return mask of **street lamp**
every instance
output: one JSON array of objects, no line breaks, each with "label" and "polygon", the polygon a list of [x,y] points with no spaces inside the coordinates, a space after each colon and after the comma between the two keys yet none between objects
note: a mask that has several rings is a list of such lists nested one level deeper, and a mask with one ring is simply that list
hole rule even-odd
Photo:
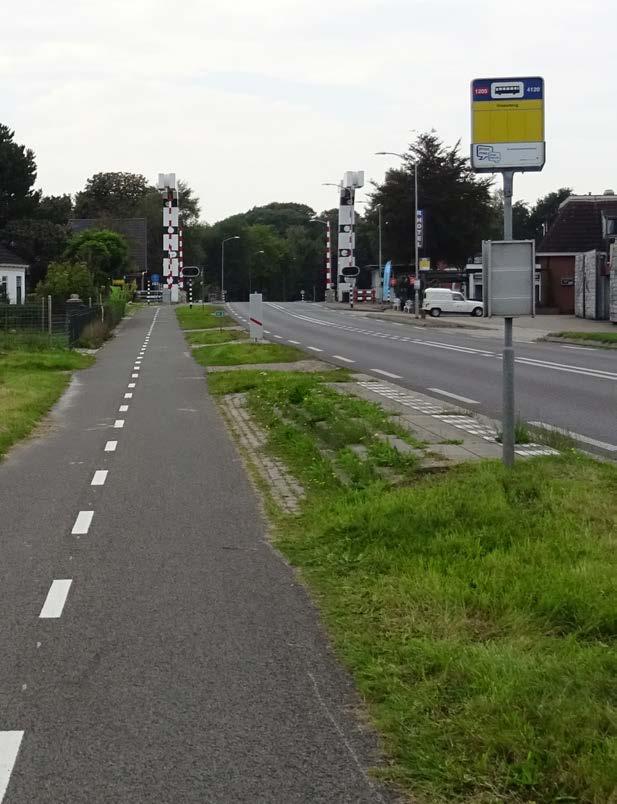
[{"label": "street lamp", "polygon": [[224,282],[224,261],[225,243],[231,240],[239,240],[241,236],[231,236],[223,239],[222,243],[221,274],[221,299],[224,304],[225,299]]},{"label": "street lamp", "polygon": [[[249,260],[249,297],[252,291],[252,283],[251,264],[251,260]],[[251,254],[251,258],[256,256],[265,254],[265,251],[263,249],[256,252],[252,255]]]},{"label": "street lamp", "polygon": [[[419,316],[419,276],[418,239],[416,230],[416,226],[418,209],[418,162],[413,163],[414,171],[414,217],[412,226],[415,260],[414,302],[414,314],[417,319]],[[404,160],[408,158],[407,156],[396,152],[376,152],[376,155],[392,155]]]}]

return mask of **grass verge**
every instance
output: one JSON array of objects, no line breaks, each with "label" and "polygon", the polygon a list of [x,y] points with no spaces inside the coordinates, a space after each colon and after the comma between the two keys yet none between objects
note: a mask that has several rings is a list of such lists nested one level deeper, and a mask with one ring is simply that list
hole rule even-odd
[{"label": "grass verge", "polygon": [[582,332],[562,331],[564,332],[549,333],[549,337],[555,337],[574,340],[579,340],[599,344],[608,344],[617,345],[617,331],[613,332]]},{"label": "grass verge", "polygon": [[204,366],[247,365],[264,363],[293,362],[308,359],[307,354],[293,347],[285,345],[265,343],[261,344],[245,343],[235,343],[231,344],[213,345],[194,351],[193,356],[197,362]]},{"label": "grass verge", "polygon": [[248,333],[244,330],[225,330],[221,331],[189,331],[185,332],[185,339],[191,345],[206,345],[219,344],[237,340],[244,340],[248,338]]},{"label": "grass verge", "polygon": [[198,329],[214,329],[226,326],[230,326],[236,323],[229,315],[217,316],[214,315],[215,312],[223,312],[223,307],[212,305],[195,305],[192,309],[187,306],[181,306],[176,308],[176,314],[180,327],[185,330]]},{"label": "grass verge", "polygon": [[[436,477],[415,478],[405,488],[389,488],[380,477],[348,471],[350,484],[340,483],[334,470],[351,442],[372,446],[375,430],[388,428],[382,411],[358,399],[338,404],[319,376],[246,372],[248,376],[214,375],[208,381],[216,394],[245,390],[251,411],[269,431],[269,449],[283,459],[305,486],[306,500],[299,517],[277,515],[276,543],[306,579],[320,605],[338,653],[349,668],[385,741],[390,764],[378,774],[404,787],[419,802],[608,802],[616,799],[617,776],[617,469],[571,451],[559,457],[520,461],[509,472],[498,462],[473,463]],[[324,440],[334,457],[323,454]]]},{"label": "grass verge", "polygon": [[87,367],[94,362],[94,358],[63,348],[43,343],[42,339],[32,340],[32,336],[13,336],[9,339],[4,337],[0,339],[0,458],[17,441],[27,436],[58,399],[68,383],[71,371]]}]

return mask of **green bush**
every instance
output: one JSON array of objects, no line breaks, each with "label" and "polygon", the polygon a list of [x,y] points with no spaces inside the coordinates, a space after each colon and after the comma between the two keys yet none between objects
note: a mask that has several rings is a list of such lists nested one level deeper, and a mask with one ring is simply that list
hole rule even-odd
[{"label": "green bush", "polygon": [[85,302],[90,298],[96,298],[97,293],[89,270],[86,264],[82,262],[63,261],[50,264],[45,279],[38,283],[36,291],[39,297],[51,296],[54,303],[64,303],[72,294],[76,294]]}]

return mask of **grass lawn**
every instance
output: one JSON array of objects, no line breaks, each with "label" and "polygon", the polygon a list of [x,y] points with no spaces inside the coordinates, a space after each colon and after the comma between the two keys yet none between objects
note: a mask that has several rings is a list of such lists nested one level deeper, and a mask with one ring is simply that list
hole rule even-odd
[{"label": "grass lawn", "polygon": [[224,308],[220,306],[210,305],[195,305],[192,309],[187,306],[181,306],[176,308],[176,314],[180,327],[185,330],[198,329],[214,329],[226,326],[231,326],[236,323],[232,318],[227,315],[220,317],[213,315],[217,311],[222,312]]},{"label": "grass lawn", "polygon": [[88,367],[95,359],[45,342],[41,337],[0,336],[0,456],[4,455],[11,445],[28,435],[40,419],[46,414],[62,393],[69,381],[71,370]]},{"label": "grass lawn", "polygon": [[[373,431],[387,427],[375,406],[359,401],[336,403],[317,377],[246,372],[252,376],[211,375],[208,382],[214,394],[245,390],[250,410],[269,429],[269,450],[282,457],[305,486],[307,497],[299,517],[275,514],[277,545],[301,571],[320,606],[339,656],[353,673],[373,720],[384,738],[389,764],[376,773],[403,786],[419,802],[612,802],[617,797],[617,467],[570,452],[560,457],[518,461],[510,472],[497,462],[471,463],[438,476],[413,477],[404,487],[387,487],[379,477],[347,471],[351,484],[340,483],[332,472],[351,440],[371,446]],[[332,460],[318,447],[325,442],[331,448]]]},{"label": "grass lawn", "polygon": [[193,351],[193,355],[196,361],[202,365],[207,366],[241,365],[265,363],[290,362],[308,359],[307,354],[293,347],[285,345],[265,343],[261,344],[243,343],[232,344],[214,345]]},{"label": "grass lawn", "polygon": [[192,332],[188,330],[185,334],[185,338],[190,345],[205,345],[218,344],[236,340],[244,340],[248,338],[248,333],[244,330],[224,330],[222,331],[198,331]]},{"label": "grass lawn", "polygon": [[549,334],[553,337],[559,337],[563,338],[587,341],[594,343],[617,344],[617,330],[609,332],[571,332],[567,331]]}]

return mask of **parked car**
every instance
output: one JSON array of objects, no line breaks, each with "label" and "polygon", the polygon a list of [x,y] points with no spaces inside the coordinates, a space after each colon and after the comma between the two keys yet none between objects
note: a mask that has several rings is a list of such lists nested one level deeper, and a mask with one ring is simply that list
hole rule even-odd
[{"label": "parked car", "polygon": [[484,310],[483,303],[479,301],[466,299],[461,292],[440,288],[429,288],[425,292],[422,309],[434,317],[439,317],[442,313],[465,314],[479,317],[484,315]]}]

